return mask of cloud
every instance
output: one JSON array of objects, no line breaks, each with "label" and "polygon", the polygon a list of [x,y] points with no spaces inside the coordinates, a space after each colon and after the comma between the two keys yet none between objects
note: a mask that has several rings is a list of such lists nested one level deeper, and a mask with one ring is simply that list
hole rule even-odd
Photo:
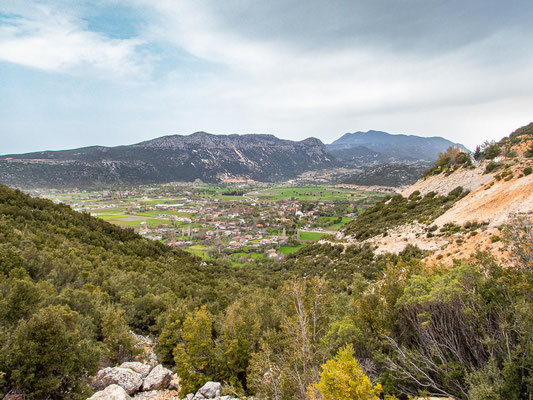
[{"label": "cloud", "polygon": [[[150,4],[158,11],[161,19],[152,33],[155,37],[161,37],[202,59],[225,67],[223,98],[229,101],[240,102],[248,109],[265,110],[275,116],[311,117],[318,112],[334,115],[351,113],[355,116],[378,113],[384,114],[450,106],[456,104],[480,104],[515,95],[519,96],[533,88],[533,83],[527,77],[533,72],[531,54],[523,51],[531,36],[523,37],[524,24],[518,23],[510,27],[504,24],[520,13],[516,8],[494,10],[494,2],[474,2],[466,7],[453,1],[446,4],[432,3],[432,7],[421,7],[419,2],[409,1],[387,6],[382,2],[341,2],[339,7],[325,6],[323,2],[311,1],[300,7],[296,2],[265,2],[260,5],[244,1],[215,2],[211,1],[179,2],[167,0],[150,0]],[[516,23],[527,19],[522,16]]]},{"label": "cloud", "polygon": [[0,60],[52,72],[90,73],[107,75],[111,77],[139,76],[147,73],[150,67],[139,50],[144,43],[139,39],[115,39],[107,37],[103,34],[90,31],[84,27],[83,21],[68,13],[53,7],[28,3],[24,7],[10,8],[11,14],[0,14]]},{"label": "cloud", "polygon": [[[329,141],[348,131],[374,129],[428,136],[441,135],[472,146],[486,139],[496,139],[530,121],[533,102],[533,25],[533,9],[527,0],[512,0],[512,5],[495,0],[457,0],[437,1],[339,0],[329,3],[318,0],[272,0],[261,2],[250,0],[103,0],[85,1],[53,0],[22,8],[19,1],[5,0],[13,7],[0,6],[0,59],[60,75],[66,73],[80,78],[74,83],[43,78],[51,97],[59,95],[63,102],[48,102],[43,108],[52,110],[50,120],[42,122],[43,129],[68,131],[70,123],[85,141],[79,145],[96,144],[121,144],[171,133],[187,133],[203,130],[219,133],[269,132],[291,140],[314,136]],[[114,83],[95,91],[94,77],[109,76]],[[96,119],[85,112],[92,107],[98,111]],[[63,122],[69,111],[74,110],[71,123]],[[39,108],[43,95],[32,103],[35,110]],[[20,96],[15,85],[9,95]],[[16,132],[30,131],[25,125]],[[126,85],[131,81],[139,81],[139,85]],[[12,119],[11,126],[22,126]],[[26,87],[23,78],[17,84]]]}]

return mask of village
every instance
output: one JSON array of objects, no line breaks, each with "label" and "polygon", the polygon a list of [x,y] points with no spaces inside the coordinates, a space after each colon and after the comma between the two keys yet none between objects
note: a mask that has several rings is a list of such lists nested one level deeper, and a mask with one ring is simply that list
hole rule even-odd
[{"label": "village", "polygon": [[278,260],[298,250],[306,244],[318,240],[327,234],[335,234],[340,227],[355,217],[360,210],[373,204],[383,197],[384,193],[365,191],[360,189],[322,185],[310,185],[304,186],[290,185],[244,184],[215,186],[178,184],[76,193],[48,193],[49,198],[69,204],[76,210],[86,212],[120,226],[132,228],[145,238],[161,241],[170,246],[183,249],[207,259],[225,258],[234,264],[260,262],[265,259]]}]

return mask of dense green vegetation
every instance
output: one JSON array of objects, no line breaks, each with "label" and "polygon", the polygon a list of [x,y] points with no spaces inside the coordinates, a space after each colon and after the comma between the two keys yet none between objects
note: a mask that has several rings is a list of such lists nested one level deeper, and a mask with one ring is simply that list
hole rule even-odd
[{"label": "dense green vegetation", "polygon": [[435,192],[431,192],[422,197],[418,191],[413,192],[407,199],[399,194],[392,197],[388,197],[374,206],[366,210],[355,220],[347,224],[343,230],[345,234],[353,236],[359,240],[364,240],[381,234],[386,235],[388,230],[407,223],[418,221],[418,222],[428,224],[441,215],[453,205],[457,201],[469,193],[461,187],[457,187],[446,196],[439,196]]},{"label": "dense green vegetation", "polygon": [[[358,379],[341,381],[351,387],[372,387],[373,399],[393,395],[403,400],[420,393],[448,395],[464,399],[528,399],[533,393],[533,280],[531,264],[531,228],[517,225],[513,235],[518,268],[502,268],[485,254],[479,254],[476,264],[458,262],[452,269],[427,268],[420,262],[423,252],[409,245],[402,254],[375,256],[370,247],[312,243],[283,260],[243,268],[203,261],[193,256],[144,239],[132,232],[62,206],[0,186],[0,394],[19,387],[32,399],[83,399],[89,393],[88,380],[98,366],[111,365],[136,355],[129,329],[158,338],[157,350],[161,361],[180,373],[185,394],[208,380],[222,381],[239,393],[254,393],[258,398],[302,400],[316,394],[332,400],[340,397],[324,383],[347,370],[357,372]],[[383,213],[394,201],[405,212],[430,217],[465,193],[458,189],[447,196],[413,197],[382,202],[374,212],[385,230]],[[360,233],[368,232],[377,222],[363,212]]]}]

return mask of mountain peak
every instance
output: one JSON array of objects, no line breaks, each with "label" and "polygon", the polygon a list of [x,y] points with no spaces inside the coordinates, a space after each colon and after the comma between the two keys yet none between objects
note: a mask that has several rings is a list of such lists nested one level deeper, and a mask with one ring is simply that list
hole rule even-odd
[{"label": "mountain peak", "polygon": [[337,156],[336,152],[343,150],[346,157],[346,149],[360,148],[363,147],[383,155],[390,160],[421,160],[430,162],[436,160],[439,153],[444,151],[451,146],[457,145],[466,151],[465,147],[459,144],[454,143],[441,137],[423,137],[414,135],[398,134],[391,134],[386,132],[374,130],[370,130],[366,132],[359,131],[352,133],[347,133],[327,146],[332,153]]}]

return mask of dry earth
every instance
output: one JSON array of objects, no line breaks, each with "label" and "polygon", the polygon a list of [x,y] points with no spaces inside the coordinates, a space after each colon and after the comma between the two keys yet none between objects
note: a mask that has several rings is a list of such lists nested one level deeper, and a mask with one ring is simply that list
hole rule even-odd
[{"label": "dry earth", "polygon": [[[462,226],[469,221],[489,224],[480,228],[473,234],[467,230],[445,236],[437,235],[427,238],[427,226],[416,223],[401,226],[389,231],[387,236],[377,236],[366,241],[376,247],[376,255],[389,252],[397,253],[403,250],[409,243],[431,253],[425,260],[430,264],[437,263],[452,264],[454,259],[470,259],[478,250],[491,252],[495,257],[504,262],[509,258],[503,241],[497,239],[503,236],[500,228],[516,214],[525,214],[533,218],[533,175],[523,176],[524,167],[533,167],[533,160],[523,158],[507,169],[514,175],[510,180],[495,178],[502,170],[488,174],[484,174],[487,162],[479,163],[475,169],[462,168],[448,175],[441,174],[422,179],[400,192],[405,197],[418,190],[423,195],[433,191],[445,195],[459,186],[469,190],[469,194],[460,200],[451,208],[433,222],[439,229],[448,224]],[[349,244],[356,244],[355,239],[345,238]],[[513,162],[504,158],[503,162]]]}]

